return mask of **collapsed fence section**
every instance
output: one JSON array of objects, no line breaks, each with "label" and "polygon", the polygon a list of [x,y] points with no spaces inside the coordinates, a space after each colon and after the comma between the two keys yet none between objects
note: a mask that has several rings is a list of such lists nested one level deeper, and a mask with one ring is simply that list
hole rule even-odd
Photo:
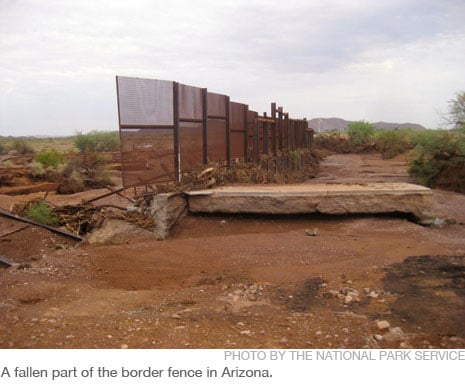
[{"label": "collapsed fence section", "polygon": [[212,162],[218,162],[230,165],[232,160],[259,163],[262,155],[277,155],[286,152],[309,147],[313,139],[313,130],[308,128],[306,119],[291,119],[281,106],[277,108],[275,103],[271,103],[271,116],[261,115],[249,109],[248,105],[231,101],[229,96],[210,92],[206,89],[186,85],[171,81],[116,76],[119,124],[122,147],[122,160],[123,182],[125,187],[170,181],[180,181],[182,172],[189,171],[201,164]]}]

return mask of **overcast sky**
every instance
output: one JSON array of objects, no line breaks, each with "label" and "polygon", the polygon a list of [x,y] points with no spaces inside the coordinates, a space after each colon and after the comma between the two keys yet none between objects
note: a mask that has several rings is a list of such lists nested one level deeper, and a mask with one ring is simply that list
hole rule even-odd
[{"label": "overcast sky", "polygon": [[258,112],[269,111],[271,102],[275,101],[294,117],[338,117],[350,120],[412,122],[435,128],[440,123],[439,114],[447,111],[447,102],[465,88],[465,0],[285,0],[281,1],[235,0],[107,0],[0,0],[0,135],[69,135],[94,129],[113,130],[118,128],[115,75],[173,80],[232,96],[231,100],[245,103]]}]

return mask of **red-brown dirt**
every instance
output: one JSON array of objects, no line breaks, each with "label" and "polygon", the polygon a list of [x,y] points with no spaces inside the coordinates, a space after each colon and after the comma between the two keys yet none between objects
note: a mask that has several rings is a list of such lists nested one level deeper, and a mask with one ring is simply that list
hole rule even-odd
[{"label": "red-brown dirt", "polygon": [[[319,216],[266,217],[258,216],[188,216],[179,223],[171,239],[163,241],[128,236],[126,243],[121,245],[94,246],[74,241],[33,226],[0,217],[0,236],[1,254],[22,264],[18,267],[0,269],[0,348],[374,348],[464,348],[465,282],[465,195],[434,189],[434,206],[442,227],[423,227],[402,217],[388,216],[329,217]],[[322,162],[318,177],[308,182],[409,181],[403,156],[388,161],[375,154],[353,155],[331,155]],[[5,208],[24,197],[1,197],[1,206]],[[381,330],[376,324],[381,320],[389,321],[390,329]],[[79,201],[83,196],[76,195],[65,198]]]}]

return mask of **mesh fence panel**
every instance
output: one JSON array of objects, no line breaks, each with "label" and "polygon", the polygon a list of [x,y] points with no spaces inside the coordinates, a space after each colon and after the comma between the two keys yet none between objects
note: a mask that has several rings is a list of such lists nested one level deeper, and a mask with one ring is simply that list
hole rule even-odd
[{"label": "mesh fence panel", "polygon": [[180,153],[180,166],[182,171],[192,170],[196,166],[203,163],[203,123],[195,123],[181,122],[179,127]]},{"label": "mesh fence panel", "polygon": [[202,89],[200,88],[179,84],[179,115],[180,119],[202,119],[203,113],[203,106]]},{"label": "mesh fence panel", "polygon": [[144,79],[124,77],[117,77],[118,100],[120,121],[120,125],[125,126],[155,125],[164,126],[172,126],[174,123],[173,110],[173,82],[169,81],[150,79]]},{"label": "mesh fence panel", "polygon": [[143,129],[139,130],[127,129],[121,130],[122,142],[122,164],[123,182],[124,186],[129,186],[138,185],[150,182],[159,182],[173,180],[175,176],[174,165],[174,142],[172,129]]}]

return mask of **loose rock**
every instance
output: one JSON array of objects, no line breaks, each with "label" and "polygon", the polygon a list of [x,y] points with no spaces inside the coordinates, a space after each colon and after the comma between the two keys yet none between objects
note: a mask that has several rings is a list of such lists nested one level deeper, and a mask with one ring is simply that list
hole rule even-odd
[{"label": "loose rock", "polygon": [[305,231],[306,235],[311,236],[317,236],[318,234],[318,229],[316,228],[312,229],[306,229]]},{"label": "loose rock", "polygon": [[406,336],[402,329],[399,327],[395,327],[391,329],[390,329],[388,334],[386,334],[385,339],[388,341],[395,342],[404,340]]},{"label": "loose rock", "polygon": [[385,320],[381,320],[376,323],[378,329],[383,330],[388,330],[390,328],[390,324],[389,322]]}]

